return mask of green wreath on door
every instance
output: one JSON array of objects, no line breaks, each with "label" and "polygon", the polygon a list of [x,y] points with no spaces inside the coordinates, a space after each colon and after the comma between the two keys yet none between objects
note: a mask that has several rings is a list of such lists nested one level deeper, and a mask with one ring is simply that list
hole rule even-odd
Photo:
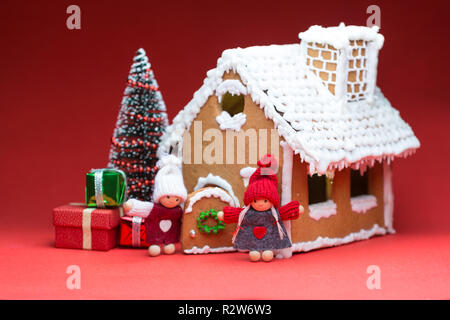
[{"label": "green wreath on door", "polygon": [[[222,221],[219,220],[217,216],[217,211],[213,209],[212,209],[205,211],[201,212],[198,218],[197,219],[197,227],[200,231],[200,232],[208,234],[218,234],[220,231],[225,229],[226,224]],[[205,222],[210,218],[214,219],[216,221],[216,225],[212,226],[206,225]]]}]

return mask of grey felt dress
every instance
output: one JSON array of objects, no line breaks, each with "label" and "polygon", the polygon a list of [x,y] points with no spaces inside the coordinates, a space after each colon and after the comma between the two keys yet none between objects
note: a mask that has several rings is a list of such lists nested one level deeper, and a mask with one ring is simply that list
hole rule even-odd
[{"label": "grey felt dress", "polygon": [[277,225],[270,209],[266,211],[257,211],[250,207],[244,217],[234,243],[234,248],[241,250],[259,251],[288,248],[292,246],[291,242],[278,212],[277,210],[278,220],[284,233],[283,239],[280,239],[280,237]]}]

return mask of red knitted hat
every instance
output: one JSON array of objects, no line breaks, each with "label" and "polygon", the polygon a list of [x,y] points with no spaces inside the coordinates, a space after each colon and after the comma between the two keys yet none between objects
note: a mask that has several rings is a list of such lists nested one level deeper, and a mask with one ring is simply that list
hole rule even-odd
[{"label": "red knitted hat", "polygon": [[247,189],[244,194],[244,204],[247,206],[254,200],[258,198],[264,198],[268,199],[272,203],[275,208],[278,208],[280,202],[278,193],[277,189],[278,181],[277,177],[273,168],[276,168],[277,164],[276,158],[269,154],[267,154],[261,158],[258,162],[258,168],[252,175],[249,180],[249,184]]}]

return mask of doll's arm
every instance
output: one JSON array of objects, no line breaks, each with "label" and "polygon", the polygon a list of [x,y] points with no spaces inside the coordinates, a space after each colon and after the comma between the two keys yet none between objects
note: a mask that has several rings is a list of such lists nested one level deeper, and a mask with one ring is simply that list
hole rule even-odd
[{"label": "doll's arm", "polygon": [[[223,210],[223,215],[222,215],[218,218],[221,220],[222,220],[226,223],[237,223],[239,218],[240,212],[245,208],[228,207],[224,207]],[[221,218],[222,216],[222,219],[220,219]]]},{"label": "doll's arm", "polygon": [[279,208],[279,212],[282,220],[294,220],[298,218],[300,213],[303,213],[304,209],[303,208],[299,203],[298,201],[292,201]]},{"label": "doll's arm", "polygon": [[129,216],[135,216],[144,218],[148,217],[148,216],[152,210],[154,205],[152,202],[141,201],[136,199],[129,199],[129,200],[125,202],[123,206],[124,208],[125,214]]}]

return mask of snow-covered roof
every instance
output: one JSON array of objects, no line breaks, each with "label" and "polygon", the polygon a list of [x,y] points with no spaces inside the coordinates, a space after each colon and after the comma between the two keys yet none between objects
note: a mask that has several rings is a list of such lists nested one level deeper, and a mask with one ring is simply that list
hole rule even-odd
[{"label": "snow-covered roof", "polygon": [[324,173],[329,170],[351,166],[356,169],[384,160],[390,161],[397,156],[407,156],[421,145],[409,125],[404,121],[377,87],[372,98],[353,102],[338,99],[323,85],[318,77],[309,71],[304,62],[303,52],[299,44],[281,45],[259,46],[225,50],[218,60],[217,67],[207,72],[207,76],[202,86],[194,95],[192,100],[180,111],[164,134],[158,150],[159,154],[166,153],[182,139],[184,131],[188,129],[207,100],[223,82],[222,77],[225,72],[233,71],[239,75],[253,101],[263,109],[267,118],[272,119],[279,133],[287,142],[294,152],[310,165],[310,172]]},{"label": "snow-covered roof", "polygon": [[370,28],[361,26],[346,26],[342,23],[336,27],[324,27],[316,25],[310,27],[307,31],[299,33],[299,38],[304,41],[331,45],[337,49],[342,49],[349,46],[350,41],[354,40],[373,41],[376,45],[378,50],[382,48],[384,41],[384,36],[378,33],[379,28],[376,25]]}]

